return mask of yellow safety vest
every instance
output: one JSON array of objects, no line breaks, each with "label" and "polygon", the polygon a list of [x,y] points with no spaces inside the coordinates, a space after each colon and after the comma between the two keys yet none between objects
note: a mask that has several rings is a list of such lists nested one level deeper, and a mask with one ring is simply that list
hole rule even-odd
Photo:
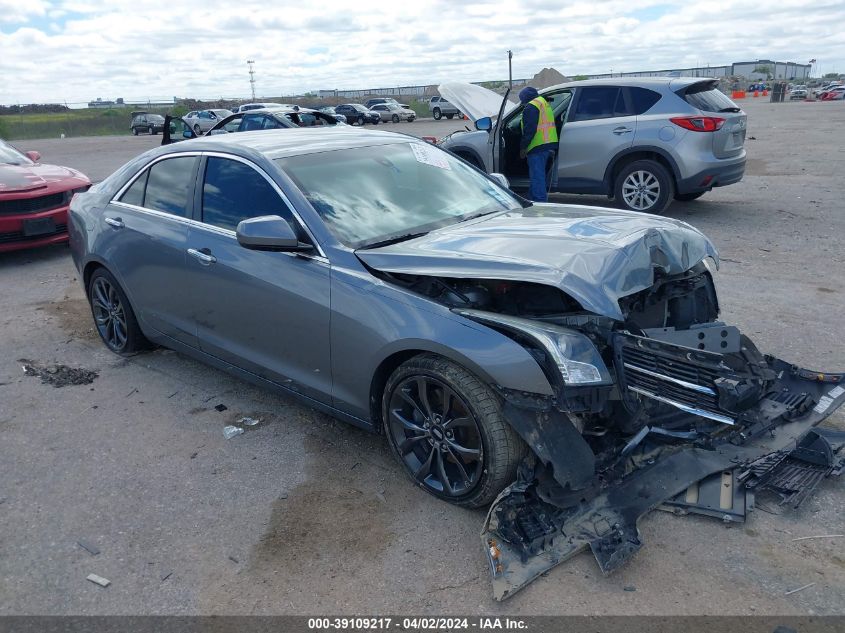
[{"label": "yellow safety vest", "polygon": [[[550,105],[541,95],[526,104],[534,105],[539,110],[539,118],[535,134],[525,151],[528,152],[538,146],[546,144],[558,142],[558,136],[554,120],[554,114]],[[524,127],[524,123],[521,123],[521,127]]]}]

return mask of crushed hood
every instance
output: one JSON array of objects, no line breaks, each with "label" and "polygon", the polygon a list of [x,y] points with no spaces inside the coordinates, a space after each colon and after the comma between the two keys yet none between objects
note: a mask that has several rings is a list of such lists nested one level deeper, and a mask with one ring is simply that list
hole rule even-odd
[{"label": "crushed hood", "polygon": [[718,262],[718,254],[710,240],[697,230],[681,221],[644,214],[593,207],[552,204],[536,204],[526,208],[492,215],[438,229],[418,238],[378,248],[356,251],[357,256],[368,266],[383,272],[457,278],[470,278],[533,282],[557,287],[579,302],[585,310],[619,320],[624,318],[618,303],[620,298],[653,286],[655,267],[670,275],[684,272],[709,256]]},{"label": "crushed hood", "polygon": [[0,164],[0,194],[7,193],[17,193],[47,188],[56,183],[70,179],[77,179],[87,183],[87,179],[78,172],[69,168],[53,165],[39,163],[28,165],[5,164]]},{"label": "crushed hood", "polygon": [[[474,121],[487,117],[496,118],[499,114],[502,102],[503,96],[478,85],[461,82],[448,82],[438,86],[438,92],[459,110],[467,115]],[[507,113],[518,105],[508,99],[504,112]]]}]

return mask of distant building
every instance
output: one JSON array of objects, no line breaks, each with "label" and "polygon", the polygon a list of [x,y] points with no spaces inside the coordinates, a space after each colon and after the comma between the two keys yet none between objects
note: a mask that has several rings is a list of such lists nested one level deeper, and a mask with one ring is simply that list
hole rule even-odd
[{"label": "distant building", "polygon": [[753,72],[755,68],[768,66],[770,72],[771,78],[776,79],[790,80],[795,79],[800,80],[804,80],[809,77],[811,65],[807,64],[799,64],[792,62],[780,62],[769,60],[758,60],[749,62],[737,62],[732,64],[732,75],[742,76],[751,79],[768,79],[766,73]]}]

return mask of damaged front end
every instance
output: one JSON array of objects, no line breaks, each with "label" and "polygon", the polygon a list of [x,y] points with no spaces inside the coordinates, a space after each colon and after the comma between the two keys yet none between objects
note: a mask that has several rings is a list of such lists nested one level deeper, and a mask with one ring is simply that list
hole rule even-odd
[{"label": "damaged front end", "polygon": [[[534,353],[552,379],[557,365],[556,397],[542,401],[503,391],[506,417],[535,453],[522,464],[517,481],[500,495],[489,511],[482,538],[491,566],[495,599],[503,600],[541,574],[589,546],[604,574],[624,564],[642,545],[637,525],[639,518],[656,508],[714,516],[726,521],[742,521],[754,500],[754,490],[776,492],[784,503],[798,505],[824,477],[841,472],[842,463],[836,455],[845,443],[845,432],[814,428],[845,402],[845,375],[810,371],[761,353],[737,328],[712,320],[717,309],[711,285],[694,281],[700,270],[676,277],[672,292],[658,291],[661,301],[629,302],[627,320],[621,324],[594,316],[561,316],[541,323],[473,310],[459,310],[460,314],[520,338]],[[539,328],[569,339],[550,354],[550,345],[534,331]],[[560,349],[569,360],[560,362]]]},{"label": "damaged front end", "polygon": [[798,505],[825,477],[839,473],[845,433],[815,427],[845,402],[845,375],[810,371],[761,352],[738,328],[721,322],[713,278],[716,250],[704,236],[685,224],[646,216],[623,216],[611,211],[545,206],[519,214],[511,213],[474,225],[437,232],[410,242],[358,255],[381,279],[449,307],[453,312],[513,339],[531,354],[554,390],[551,397],[499,388],[505,418],[532,450],[514,483],[501,493],[489,511],[482,538],[491,565],[495,598],[504,599],[547,570],[589,546],[604,573],[612,572],[641,548],[637,520],[654,508],[713,516],[726,521],[743,521],[757,491],[777,494],[783,504]]}]

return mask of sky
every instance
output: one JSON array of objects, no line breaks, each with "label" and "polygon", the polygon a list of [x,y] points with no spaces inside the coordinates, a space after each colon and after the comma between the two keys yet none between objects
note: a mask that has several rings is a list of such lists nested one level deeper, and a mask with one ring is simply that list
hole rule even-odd
[{"label": "sky", "polygon": [[255,0],[183,2],[168,0],[0,0],[0,104],[86,102],[95,98],[137,100],[188,97],[207,99],[251,96],[247,60],[254,60],[256,96],[263,97],[290,95],[325,89],[371,88],[507,78],[507,49],[513,50],[513,77],[528,78],[547,66],[569,75],[721,65],[764,58],[802,63],[818,59],[814,74],[845,70],[845,0],[710,0],[703,2],[652,0],[504,0],[490,2],[468,0],[322,1]]}]

